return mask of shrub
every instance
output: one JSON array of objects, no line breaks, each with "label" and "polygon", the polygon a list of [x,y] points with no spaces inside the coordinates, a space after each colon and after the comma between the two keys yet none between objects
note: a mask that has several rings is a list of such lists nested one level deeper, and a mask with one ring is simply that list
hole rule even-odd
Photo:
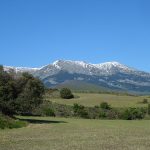
[{"label": "shrub", "polygon": [[119,119],[120,117],[120,112],[118,108],[117,109],[113,108],[109,109],[100,109],[99,116],[99,118],[114,119]]},{"label": "shrub", "polygon": [[111,109],[110,105],[106,102],[102,102],[100,105],[101,110],[102,109],[106,109],[107,110]]},{"label": "shrub", "polygon": [[147,99],[143,99],[142,103],[145,104],[149,103],[148,102],[148,100]]},{"label": "shrub", "polygon": [[54,118],[55,114],[55,113],[53,109],[51,108],[45,108],[43,111],[44,115],[49,116],[53,116]]},{"label": "shrub", "polygon": [[119,110],[113,108],[113,109],[107,111],[107,119],[119,119],[120,114]]},{"label": "shrub", "polygon": [[75,117],[76,116],[83,118],[89,118],[88,114],[84,106],[82,105],[74,104],[73,109]]},{"label": "shrub", "polygon": [[15,128],[19,128],[27,126],[27,122],[23,121],[15,120],[7,116],[5,116],[1,114],[0,115],[0,127],[1,129],[10,128],[10,129]]},{"label": "shrub", "polygon": [[19,77],[14,74],[4,71],[3,67],[1,65],[0,70],[0,108],[2,113],[9,116],[12,116],[17,113],[20,112],[20,114],[26,113],[30,113],[33,109],[34,108],[38,106],[43,102],[44,86],[42,82],[38,79],[27,73],[24,73],[20,76]]},{"label": "shrub", "polygon": [[103,110],[101,110],[99,114],[99,118],[106,118],[107,116],[105,111]]},{"label": "shrub", "polygon": [[148,115],[150,115],[150,104],[148,104]]},{"label": "shrub", "polygon": [[36,116],[50,116],[48,115],[52,116],[65,117],[72,117],[73,115],[73,110],[72,106],[68,105],[60,104],[49,101],[47,101],[45,100],[41,105],[32,111],[32,114]]},{"label": "shrub", "polygon": [[86,110],[88,114],[88,118],[93,119],[99,119],[100,117],[99,118],[100,110],[99,108],[91,107],[86,107]]},{"label": "shrub", "polygon": [[60,90],[60,94],[61,98],[68,99],[74,98],[74,96],[71,91],[71,90],[67,88],[64,88]]},{"label": "shrub", "polygon": [[145,117],[146,113],[144,109],[142,108],[128,108],[124,110],[122,115],[122,119],[128,120],[143,119]]}]

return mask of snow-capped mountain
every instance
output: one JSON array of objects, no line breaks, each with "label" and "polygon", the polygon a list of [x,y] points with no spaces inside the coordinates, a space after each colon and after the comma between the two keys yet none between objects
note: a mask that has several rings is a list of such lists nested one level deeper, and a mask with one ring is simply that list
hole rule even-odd
[{"label": "snow-capped mountain", "polygon": [[118,72],[131,73],[137,70],[134,70],[136,69],[131,68],[117,62],[107,62],[105,63],[97,64],[93,65],[95,66],[99,69],[105,73],[103,74],[113,74]]},{"label": "snow-capped mountain", "polygon": [[11,70],[15,71],[16,73],[19,72],[31,72],[32,73],[37,71],[41,69],[39,68],[34,68],[20,67],[16,67],[6,66],[5,65],[4,70],[9,72]]},{"label": "snow-capped mountain", "polygon": [[150,92],[150,73],[143,72],[119,63],[120,62],[109,62],[97,64],[93,64],[82,61],[61,60],[58,60],[53,63],[39,68],[35,68],[15,67],[11,67],[5,66],[4,68],[7,72],[11,69],[15,70],[15,72],[29,72],[33,74],[34,76],[38,77],[48,86],[52,86],[63,83],[64,82],[69,80],[82,81],[86,82],[105,87],[106,88],[123,90],[130,91]]},{"label": "snow-capped mountain", "polygon": [[[50,71],[55,70],[56,72],[62,70],[62,71],[66,71],[73,74],[74,73],[84,74],[89,75],[109,75],[114,74],[118,72],[123,72],[130,73],[135,71],[137,70],[128,67],[117,62],[109,62],[98,64],[93,64],[82,61],[78,61],[64,60],[58,60],[54,62],[54,63],[44,67],[43,69],[47,72],[49,72],[49,70],[52,74],[52,72]],[[54,74],[56,73],[54,72],[53,72]]]}]

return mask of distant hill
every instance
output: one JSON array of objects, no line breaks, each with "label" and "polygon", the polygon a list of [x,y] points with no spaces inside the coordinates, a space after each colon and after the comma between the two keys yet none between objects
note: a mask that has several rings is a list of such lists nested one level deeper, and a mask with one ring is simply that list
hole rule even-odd
[{"label": "distant hill", "polygon": [[105,91],[109,91],[109,89],[102,87],[91,83],[83,82],[85,81],[72,80],[68,80],[64,82],[60,84],[59,83],[56,87],[55,85],[54,88],[58,88],[58,89],[66,87],[74,91],[81,91],[82,93],[82,91],[86,92],[84,91],[91,92],[96,92]]}]

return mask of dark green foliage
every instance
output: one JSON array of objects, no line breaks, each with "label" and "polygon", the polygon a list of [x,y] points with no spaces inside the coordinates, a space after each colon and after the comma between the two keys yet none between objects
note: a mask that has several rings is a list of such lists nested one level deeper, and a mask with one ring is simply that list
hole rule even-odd
[{"label": "dark green foliage", "polygon": [[35,78],[31,75],[27,73],[25,73],[21,76],[23,77],[19,79],[20,84],[20,88],[22,88],[21,93],[19,94],[17,98],[17,102],[19,106],[19,111],[23,112],[24,113],[30,113],[32,110],[33,109],[41,104],[43,99],[44,89],[43,83],[38,79]]},{"label": "dark green foliage", "polygon": [[121,111],[120,113],[119,109],[112,108],[110,109],[104,109],[100,108],[99,118],[113,119],[120,119],[121,117],[120,118],[121,115]]},{"label": "dark green foliage", "polygon": [[99,116],[100,118],[113,119],[121,119],[128,120],[143,119],[145,117],[146,113],[146,109],[144,108],[123,108],[125,109],[121,108],[122,109],[117,108],[114,108],[110,109],[100,109],[100,113]]},{"label": "dark green foliage", "polygon": [[15,128],[19,128],[27,126],[27,122],[16,120],[13,119],[7,116],[5,116],[1,114],[0,115],[0,127],[1,129],[10,128],[10,129]]},{"label": "dark green foliage", "polygon": [[44,115],[48,116],[52,116],[55,117],[55,113],[53,109],[51,108],[45,108],[43,111]]},{"label": "dark green foliage", "polygon": [[107,110],[111,109],[110,105],[106,102],[102,102],[100,105],[101,110],[102,109],[106,109]]},{"label": "dark green foliage", "polygon": [[38,107],[34,110],[33,110],[32,114],[38,116],[36,115],[40,116],[44,116],[48,115],[46,116],[52,115],[50,116],[65,117],[72,117],[73,115],[73,111],[72,106],[60,104],[49,102],[51,101],[44,101],[44,103],[43,103]]},{"label": "dark green foliage", "polygon": [[99,114],[99,118],[106,118],[107,116],[106,112],[103,110],[101,110]]},{"label": "dark green foliage", "polygon": [[42,103],[42,97],[44,93],[44,86],[42,82],[38,79],[35,78],[31,75],[27,73],[23,73],[21,77],[18,77],[11,73],[8,73],[3,70],[3,67],[0,67],[0,109],[2,113],[7,115],[11,116],[14,114],[19,112],[23,114],[24,113],[29,113],[36,107],[40,104]]},{"label": "dark green foliage", "polygon": [[148,102],[148,100],[147,99],[143,99],[142,103],[145,104],[149,103]]},{"label": "dark green foliage", "polygon": [[13,112],[14,114],[15,108],[15,100],[17,97],[17,92],[15,87],[16,83],[15,85],[15,79],[10,75],[3,70],[3,67],[0,67],[0,109],[4,114],[11,115]]},{"label": "dark green foliage", "polygon": [[74,98],[74,96],[71,91],[71,90],[67,88],[63,88],[60,90],[60,94],[61,98],[68,99]]},{"label": "dark green foliage", "polygon": [[148,104],[148,115],[150,115],[150,104]]},{"label": "dark green foliage", "polygon": [[88,114],[84,106],[82,105],[74,104],[73,107],[74,115],[82,118],[89,118]]},{"label": "dark green foliage", "polygon": [[120,118],[127,120],[144,119],[143,118],[145,117],[146,113],[145,109],[143,108],[129,108],[125,109],[122,113],[122,117]]},{"label": "dark green foliage", "polygon": [[121,119],[121,114],[119,110],[119,109],[112,108],[111,110],[108,110],[106,114],[108,120],[109,119]]},{"label": "dark green foliage", "polygon": [[72,117],[73,116],[73,112],[72,107],[68,105],[63,105],[54,103],[56,104],[54,104],[55,110],[55,112],[56,116],[63,117]]},{"label": "dark green foliage", "polygon": [[[60,104],[49,102],[51,101],[44,101],[44,102],[40,107],[36,108],[36,112],[35,110],[32,114],[36,115],[45,116],[53,116],[55,113],[55,116],[60,117],[73,117],[73,116],[81,118],[98,119],[121,119],[128,120],[143,119],[145,116],[147,112],[147,108],[119,108],[103,109],[99,107],[86,107],[82,105],[76,104],[75,104],[72,106]],[[150,110],[150,105],[149,108]]]},{"label": "dark green foliage", "polygon": [[99,119],[99,112],[100,112],[99,108],[91,107],[87,107],[85,108],[87,113],[88,113],[88,118],[91,119]]}]

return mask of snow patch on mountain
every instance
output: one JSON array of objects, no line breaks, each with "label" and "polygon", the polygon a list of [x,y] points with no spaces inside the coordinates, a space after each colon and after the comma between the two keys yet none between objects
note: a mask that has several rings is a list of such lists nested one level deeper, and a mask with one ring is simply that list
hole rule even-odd
[{"label": "snow patch on mountain", "polygon": [[106,74],[113,74],[119,72],[124,72],[129,73],[134,72],[137,70],[132,68],[131,68],[119,63],[120,62],[118,62],[112,61],[114,62],[109,62],[98,64],[94,64],[94,66],[95,66]]},{"label": "snow patch on mountain", "polygon": [[106,88],[116,89],[123,90],[146,92],[150,92],[150,73],[143,72],[132,68],[115,61],[97,64],[88,63],[83,61],[61,60],[57,60],[51,64],[38,68],[18,67],[4,66],[4,70],[10,72],[8,71],[14,70],[16,73],[21,72],[28,72],[41,79],[45,85],[51,87],[51,85],[55,85],[59,84],[68,80],[72,80],[81,81],[94,84],[99,86],[103,86]]},{"label": "snow patch on mountain", "polygon": [[21,67],[16,67],[8,66],[4,66],[4,70],[7,71],[13,70],[14,71],[17,73],[18,72],[34,72],[39,70],[42,68],[35,68]]},{"label": "snow patch on mountain", "polygon": [[29,72],[37,76],[40,76],[42,79],[48,76],[57,74],[60,71],[65,71],[72,74],[76,73],[79,74],[92,75],[99,76],[103,75],[107,76],[119,73],[132,74],[140,75],[141,76],[145,77],[149,77],[150,75],[149,73],[145,73],[129,67],[114,61],[113,62],[109,62],[97,64],[94,64],[88,63],[84,61],[80,61],[64,60],[57,60],[51,64],[38,68],[19,67],[16,67],[6,66],[3,68],[7,71],[8,71],[12,69],[16,71],[14,72]]}]

